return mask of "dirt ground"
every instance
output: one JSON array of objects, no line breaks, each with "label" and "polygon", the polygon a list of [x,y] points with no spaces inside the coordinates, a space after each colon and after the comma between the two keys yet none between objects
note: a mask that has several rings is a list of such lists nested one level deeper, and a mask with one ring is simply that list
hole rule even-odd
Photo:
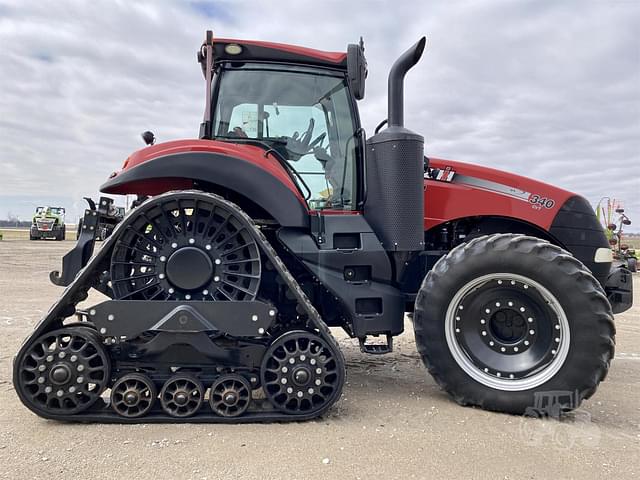
[{"label": "dirt ground", "polygon": [[397,340],[395,353],[382,357],[366,357],[360,353],[355,342],[336,331],[348,363],[347,382],[342,399],[320,420],[303,423],[260,425],[73,425],[41,420],[21,405],[13,389],[10,372],[13,354],[36,322],[62,292],[48,281],[48,271],[59,267],[62,256],[74,242],[34,242],[1,240],[0,246],[0,479],[98,478],[213,479],[259,478],[263,479],[466,478],[519,479],[542,478],[635,478],[640,477],[640,277],[635,275],[636,307],[617,317],[617,354],[607,379],[577,413],[559,422],[551,420],[534,420],[457,406],[429,377],[416,352],[410,322],[406,324],[406,333]]}]

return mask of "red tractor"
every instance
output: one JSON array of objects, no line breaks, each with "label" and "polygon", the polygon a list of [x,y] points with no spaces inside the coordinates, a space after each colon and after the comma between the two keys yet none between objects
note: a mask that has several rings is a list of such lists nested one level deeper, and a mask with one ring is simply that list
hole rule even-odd
[{"label": "red tractor", "polygon": [[[139,196],[123,220],[111,216],[107,197],[85,212],[79,243],[63,260],[63,272],[52,272],[51,280],[67,288],[20,348],[14,362],[14,385],[22,402],[35,413],[49,419],[108,422],[242,422],[304,420],[323,414],[339,399],[345,380],[345,361],[329,327],[340,327],[359,342],[364,354],[391,353],[393,337],[403,333],[406,313],[412,314],[417,347],[432,377],[459,403],[521,415],[545,391],[577,391],[579,398],[569,408],[592,395],[607,373],[614,351],[613,314],[631,307],[631,279],[626,269],[612,269],[611,249],[589,203],[583,197],[534,180],[470,164],[424,157],[423,137],[403,127],[403,80],[424,52],[424,37],[398,58],[391,70],[388,83],[388,117],[368,139],[361,128],[356,101],[364,98],[367,69],[362,42],[338,53],[264,42],[214,38],[210,31],[197,55],[206,80],[205,112],[198,138],[155,144],[151,132],[143,134],[148,146],[132,154],[101,188],[102,193]],[[76,309],[91,287],[110,298],[86,309]],[[104,224],[116,226],[96,255],[92,255],[96,231]]]}]

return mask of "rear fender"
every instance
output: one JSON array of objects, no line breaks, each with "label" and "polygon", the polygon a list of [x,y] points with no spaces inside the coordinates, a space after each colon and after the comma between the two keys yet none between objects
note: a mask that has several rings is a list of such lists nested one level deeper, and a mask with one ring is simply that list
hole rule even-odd
[{"label": "rear fender", "polygon": [[100,189],[103,193],[120,194],[155,195],[172,190],[208,187],[214,193],[233,192],[239,197],[245,197],[263,209],[281,225],[289,227],[308,227],[308,211],[304,200],[292,181],[275,159],[264,157],[264,150],[257,149],[259,158],[253,161],[227,154],[210,151],[186,151],[171,153],[145,159],[139,162],[126,162],[123,170],[111,177]]}]

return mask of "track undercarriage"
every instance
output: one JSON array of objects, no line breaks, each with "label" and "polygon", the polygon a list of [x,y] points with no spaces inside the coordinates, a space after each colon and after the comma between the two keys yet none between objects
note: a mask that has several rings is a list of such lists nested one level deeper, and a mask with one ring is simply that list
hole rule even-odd
[{"label": "track undercarriage", "polygon": [[[345,376],[343,357],[327,326],[258,227],[240,208],[216,195],[195,191],[165,193],[143,203],[127,216],[36,327],[18,353],[14,366],[17,393],[30,410],[45,418],[74,421],[127,422],[246,422],[304,420],[323,414],[340,396]],[[82,311],[75,308],[93,287],[112,298]]]}]

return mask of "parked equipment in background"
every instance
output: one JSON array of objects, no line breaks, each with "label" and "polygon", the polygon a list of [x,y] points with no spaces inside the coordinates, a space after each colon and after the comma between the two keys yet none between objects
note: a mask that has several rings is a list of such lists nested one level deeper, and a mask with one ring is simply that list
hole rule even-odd
[{"label": "parked equipment in background", "polygon": [[[62,272],[51,274],[54,283],[68,287],[18,351],[14,364],[14,385],[22,402],[40,416],[52,419],[109,422],[261,422],[311,419],[324,413],[340,398],[346,375],[343,355],[329,327],[339,327],[359,342],[363,354],[382,355],[393,351],[393,338],[404,331],[406,313],[412,313],[418,351],[432,376],[458,403],[522,415],[545,392],[578,392],[568,410],[592,395],[607,373],[614,350],[613,314],[631,307],[631,277],[625,269],[613,270],[608,240],[587,200],[578,195],[534,180],[476,165],[425,157],[422,136],[404,127],[403,77],[423,56],[425,37],[400,56],[389,71],[388,116],[369,139],[361,127],[356,102],[364,98],[367,73],[363,42],[348,46],[347,52],[327,52],[267,42],[215,39],[209,31],[197,55],[206,81],[205,113],[198,138],[155,144],[153,135],[145,135],[147,146],[129,156],[101,187],[102,193],[139,196],[125,217],[119,221],[103,203],[86,211],[78,246],[64,257]],[[92,256],[98,224],[117,223],[99,251]],[[85,309],[77,308],[93,288],[108,299]]]},{"label": "parked equipment in background", "polygon": [[32,224],[30,228],[30,240],[35,240],[51,238],[58,240],[64,240],[66,233],[65,216],[66,212],[64,207],[38,206],[32,218]]}]

